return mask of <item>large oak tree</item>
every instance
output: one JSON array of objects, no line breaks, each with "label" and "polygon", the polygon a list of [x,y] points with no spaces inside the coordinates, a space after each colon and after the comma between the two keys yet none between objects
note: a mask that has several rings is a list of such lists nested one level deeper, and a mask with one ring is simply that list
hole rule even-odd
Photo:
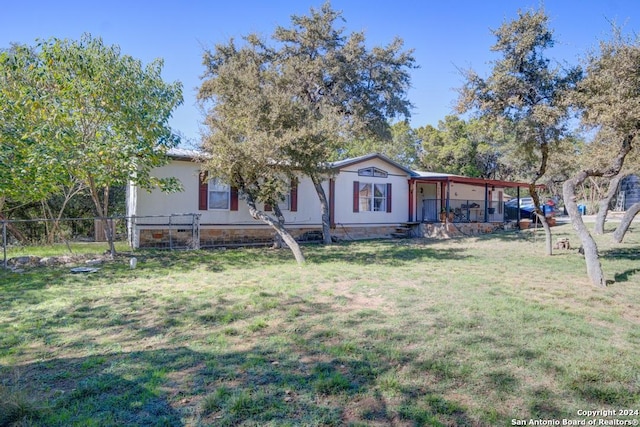
[{"label": "large oak tree", "polygon": [[[199,96],[212,105],[207,118],[211,135],[219,133],[220,120],[215,118],[224,107],[225,114],[246,118],[253,105],[248,106],[237,97],[221,95],[237,85],[240,76],[234,77],[224,71],[228,64],[245,73],[269,73],[269,79],[256,79],[253,85],[243,88],[243,92],[252,91],[254,97],[260,96],[268,107],[277,113],[272,114],[257,112],[263,119],[256,128],[254,121],[237,120],[224,125],[233,128],[233,133],[243,141],[249,136],[274,142],[279,138],[278,160],[281,165],[288,164],[291,170],[306,174],[313,182],[321,204],[324,242],[331,243],[328,201],[322,184],[331,172],[328,161],[348,152],[349,144],[371,137],[391,140],[389,120],[409,117],[411,104],[406,97],[410,82],[409,70],[415,66],[411,51],[404,51],[402,40],[396,39],[387,46],[367,48],[363,32],[345,34],[344,28],[335,25],[342,19],[341,13],[332,9],[328,2],[318,10],[312,8],[308,16],[292,16],[290,27],[277,27],[269,40],[264,40],[255,35],[245,36],[241,47],[232,40],[204,53],[205,77]],[[249,61],[244,68],[237,63],[244,60]],[[231,114],[233,108],[239,110]]]},{"label": "large oak tree", "polygon": [[517,19],[505,22],[502,26],[493,32],[496,37],[496,43],[490,50],[500,53],[500,59],[494,61],[490,76],[484,79],[471,69],[465,73],[466,82],[461,90],[458,107],[460,112],[473,110],[483,117],[514,125],[519,156],[525,165],[521,173],[528,176],[530,193],[536,208],[535,212],[545,229],[547,254],[552,255],[551,229],[540,207],[538,184],[547,171],[548,164],[559,144],[568,134],[568,109],[562,101],[566,92],[574,87],[581,75],[578,68],[565,69],[552,63],[545,55],[545,51],[554,45],[553,33],[548,29],[548,18],[543,10],[525,12],[520,12]]},{"label": "large oak tree", "polygon": [[608,137],[594,141],[592,150],[598,153],[594,162],[584,163],[579,171],[563,185],[564,200],[573,225],[582,243],[588,275],[593,285],[600,287],[606,286],[606,279],[599,258],[597,245],[583,221],[577,207],[576,188],[590,177],[615,178],[623,169],[627,156],[635,150],[640,132],[640,49],[640,37],[633,40],[626,39],[619,31],[615,31],[611,40],[601,42],[599,50],[588,55],[584,79],[578,86],[570,101],[580,109],[583,123],[607,133]]}]

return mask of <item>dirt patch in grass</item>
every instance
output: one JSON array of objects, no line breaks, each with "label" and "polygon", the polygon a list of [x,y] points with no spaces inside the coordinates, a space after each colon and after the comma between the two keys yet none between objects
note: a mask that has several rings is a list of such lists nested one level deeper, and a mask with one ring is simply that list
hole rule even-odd
[{"label": "dirt patch in grass", "polygon": [[325,283],[318,285],[318,289],[321,293],[317,300],[323,303],[332,304],[335,311],[346,312],[352,312],[362,310],[379,310],[387,314],[392,314],[394,309],[388,298],[382,295],[379,288],[374,288],[364,289],[355,281],[343,281],[332,283]]}]

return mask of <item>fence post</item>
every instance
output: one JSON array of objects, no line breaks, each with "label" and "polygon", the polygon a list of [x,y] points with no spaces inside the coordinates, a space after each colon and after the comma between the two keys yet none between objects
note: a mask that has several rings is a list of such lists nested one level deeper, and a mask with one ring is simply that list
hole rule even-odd
[{"label": "fence post", "polygon": [[134,231],[135,215],[131,216],[127,216],[125,217],[126,221],[127,231],[127,239],[131,250],[134,250]]},{"label": "fence post", "polygon": [[169,230],[169,247],[171,251],[173,249],[172,240],[172,222],[173,214],[169,215],[169,225],[168,223]]},{"label": "fence post", "polygon": [[193,232],[194,242],[194,249],[198,249],[197,250],[201,249],[200,234],[200,214],[193,214],[193,228],[194,234]]},{"label": "fence post", "polygon": [[3,263],[4,269],[7,269],[7,223],[4,219],[2,222],[2,232],[3,252]]}]

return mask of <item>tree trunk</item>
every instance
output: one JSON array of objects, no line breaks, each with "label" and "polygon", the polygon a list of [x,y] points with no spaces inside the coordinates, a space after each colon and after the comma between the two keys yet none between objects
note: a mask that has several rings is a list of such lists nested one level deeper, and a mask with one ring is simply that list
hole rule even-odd
[{"label": "tree trunk", "polygon": [[553,253],[552,234],[550,226],[545,216],[544,212],[539,209],[540,202],[536,187],[534,182],[529,185],[529,191],[534,201],[535,213],[542,225],[545,233],[545,242],[546,254],[550,257]]},{"label": "tree trunk", "polygon": [[28,244],[28,240],[26,236],[18,229],[11,223],[6,220],[4,216],[0,214],[0,220],[7,221],[6,224],[7,230],[19,241],[24,244]]},{"label": "tree trunk", "polygon": [[323,242],[325,244],[332,244],[331,227],[330,229],[331,222],[329,208],[329,204],[323,187],[321,179],[315,174],[311,174],[310,177],[313,183],[320,201],[321,213],[322,224]]},{"label": "tree trunk", "polygon": [[105,189],[107,196],[107,205],[103,207],[101,202],[99,193],[92,176],[88,177],[89,188],[92,199],[96,208],[97,213],[103,223],[106,235],[109,245],[109,249],[111,257],[115,259],[116,253],[115,246],[113,240],[113,233],[111,227],[110,221],[106,217],[108,206],[108,188]]},{"label": "tree trunk", "polygon": [[545,234],[545,244],[546,254],[549,256],[553,255],[552,235],[551,228],[544,213],[540,213],[536,212],[536,215],[542,226]]},{"label": "tree trunk", "polygon": [[45,200],[41,200],[40,203],[41,203],[43,218],[45,219],[44,224],[46,238],[46,243],[50,245],[54,243],[54,233],[53,229],[50,229],[48,219],[49,218],[53,219],[53,215],[47,215],[51,213]]},{"label": "tree trunk", "polygon": [[[75,181],[68,189],[68,191],[63,191],[64,197],[63,203],[62,203],[60,208],[54,221],[54,226],[56,230],[60,231],[60,222],[64,213],[65,209],[67,205],[72,199],[72,198],[85,188],[81,183]],[[69,243],[67,239],[62,236],[62,233],[61,236],[66,244],[70,252],[72,252]]]},{"label": "tree trunk", "polygon": [[[272,201],[271,204],[274,213],[280,225],[284,228],[285,226],[285,219],[279,206],[277,202]],[[274,249],[278,249],[283,248],[284,242],[280,234],[276,233],[276,234],[273,246]]]},{"label": "tree trunk", "polygon": [[598,210],[594,227],[594,234],[599,235],[604,235],[604,225],[611,201],[615,195],[618,189],[620,181],[624,178],[625,175],[617,175],[610,180],[607,192],[603,198],[598,202]]},{"label": "tree trunk", "polygon": [[273,228],[287,245],[292,252],[298,264],[305,264],[305,259],[298,243],[284,227],[279,221],[275,220],[268,215],[256,208],[255,200],[249,194],[245,193],[245,199],[249,207],[250,215],[255,219],[262,221]]},{"label": "tree trunk", "polygon": [[621,243],[631,223],[640,210],[640,202],[637,202],[630,207],[625,213],[620,223],[616,229],[613,234],[613,240],[617,243]]},{"label": "tree trunk", "polygon": [[606,287],[606,282],[599,258],[596,242],[590,234],[583,221],[578,209],[575,192],[578,185],[586,179],[587,175],[585,172],[580,172],[576,177],[568,180],[563,185],[563,196],[566,208],[572,222],[573,227],[577,233],[582,243],[587,270],[588,277],[593,285],[599,287]]}]

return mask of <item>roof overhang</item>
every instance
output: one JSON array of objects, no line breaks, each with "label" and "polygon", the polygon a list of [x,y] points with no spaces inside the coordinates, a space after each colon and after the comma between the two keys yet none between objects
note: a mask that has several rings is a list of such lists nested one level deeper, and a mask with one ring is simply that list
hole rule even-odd
[{"label": "roof overhang", "polygon": [[[530,183],[511,181],[497,180],[493,180],[481,178],[474,178],[455,175],[441,175],[411,177],[412,181],[420,183],[432,183],[436,182],[453,183],[461,183],[478,186],[491,186],[507,188],[529,188]],[[535,186],[539,188],[544,187],[541,183]]]},{"label": "roof overhang", "polygon": [[167,157],[174,160],[193,161],[198,161],[203,159],[207,157],[207,154],[203,152],[195,150],[178,148],[171,148],[167,153]]}]

